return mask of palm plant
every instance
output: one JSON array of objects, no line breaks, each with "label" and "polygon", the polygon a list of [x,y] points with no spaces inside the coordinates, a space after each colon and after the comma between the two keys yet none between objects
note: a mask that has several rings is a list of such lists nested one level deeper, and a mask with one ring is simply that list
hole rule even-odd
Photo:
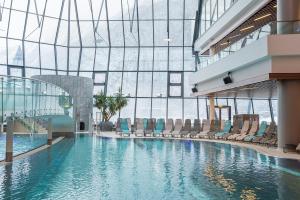
[{"label": "palm plant", "polygon": [[106,96],[102,91],[98,94],[94,96],[96,103],[95,101],[95,106],[99,109],[102,115],[102,121],[108,122],[117,112],[127,105],[128,101],[122,94],[120,89],[119,89],[115,96]]}]

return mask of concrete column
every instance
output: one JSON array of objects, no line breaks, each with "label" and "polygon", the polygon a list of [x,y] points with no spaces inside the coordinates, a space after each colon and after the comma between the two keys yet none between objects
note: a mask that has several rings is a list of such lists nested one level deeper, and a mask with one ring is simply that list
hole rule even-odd
[{"label": "concrete column", "polygon": [[278,82],[278,147],[283,150],[289,147],[289,145],[298,145],[300,142],[300,80],[282,80]]},{"label": "concrete column", "polygon": [[12,162],[13,158],[13,132],[14,122],[12,117],[7,117],[7,122],[6,139],[6,154],[5,161],[8,162]]},{"label": "concrete column", "polygon": [[299,24],[300,18],[300,1],[298,0],[277,0],[277,17],[278,25],[277,23],[278,30],[278,34],[285,34],[296,33],[295,26],[294,26],[296,23]]},{"label": "concrete column", "polygon": [[52,145],[52,141],[53,139],[52,134],[53,130],[52,125],[52,120],[50,117],[48,120],[48,138],[47,143],[48,145]]},{"label": "concrete column", "polygon": [[215,97],[211,96],[209,98],[209,108],[210,109],[209,112],[210,110],[209,115],[210,113],[209,118],[210,121],[215,120],[215,103],[214,98]]}]

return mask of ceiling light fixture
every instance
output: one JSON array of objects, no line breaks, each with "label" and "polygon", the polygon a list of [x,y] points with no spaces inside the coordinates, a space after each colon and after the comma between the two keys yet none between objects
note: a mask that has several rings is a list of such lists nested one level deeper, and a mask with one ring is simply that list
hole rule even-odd
[{"label": "ceiling light fixture", "polygon": [[242,34],[239,34],[229,37],[231,39],[237,37],[238,37]]},{"label": "ceiling light fixture", "polygon": [[222,46],[227,45],[231,42],[228,41],[220,44]]},{"label": "ceiling light fixture", "polygon": [[169,38],[165,38],[164,40],[168,42],[169,42],[173,41]]},{"label": "ceiling light fixture", "polygon": [[254,25],[247,27],[240,30],[242,32],[255,27],[254,26]]},{"label": "ceiling light fixture", "polygon": [[271,16],[270,12],[269,14],[267,14],[263,16],[259,17],[253,20],[256,21],[257,21],[265,18]]}]

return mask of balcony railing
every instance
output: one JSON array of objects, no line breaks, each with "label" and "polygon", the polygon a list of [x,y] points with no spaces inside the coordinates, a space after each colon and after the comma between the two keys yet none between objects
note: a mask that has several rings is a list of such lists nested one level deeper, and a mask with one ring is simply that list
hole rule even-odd
[{"label": "balcony railing", "polygon": [[[290,22],[277,21],[275,22],[273,21],[258,29],[250,33],[244,37],[233,43],[228,46],[228,43],[226,48],[218,52],[213,55],[206,56],[204,55],[199,55],[199,61],[197,64],[197,70],[202,69],[234,53],[265,36],[275,34],[300,34],[300,21],[288,21]],[[219,44],[222,45],[224,44]]]}]

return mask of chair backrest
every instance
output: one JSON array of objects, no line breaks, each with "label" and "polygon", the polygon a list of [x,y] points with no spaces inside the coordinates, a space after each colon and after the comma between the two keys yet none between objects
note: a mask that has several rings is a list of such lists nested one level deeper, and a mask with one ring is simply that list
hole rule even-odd
[{"label": "chair backrest", "polygon": [[135,126],[134,128],[137,130],[142,130],[144,128],[143,125],[143,119],[139,118],[136,118],[135,121],[134,127]]},{"label": "chair backrest", "polygon": [[201,130],[201,123],[199,119],[196,119],[194,120],[193,131],[198,132],[202,131]]},{"label": "chair backrest", "polygon": [[117,130],[120,129],[121,124],[121,120],[122,119],[118,118],[116,124],[116,128]]},{"label": "chair backrest", "polygon": [[267,134],[272,134],[276,132],[276,123],[275,122],[271,122],[266,131]]},{"label": "chair backrest", "polygon": [[148,123],[148,119],[144,118],[143,121],[143,129],[147,129]]},{"label": "chair backrest", "polygon": [[210,131],[210,121],[206,119],[203,119],[202,122],[203,126],[202,124],[203,130],[204,131]]},{"label": "chair backrest", "polygon": [[185,131],[191,131],[191,119],[186,119],[185,122],[183,129]]},{"label": "chair backrest", "polygon": [[250,123],[249,120],[245,120],[244,122],[240,133],[242,134],[246,134],[248,131],[250,127]]},{"label": "chair backrest", "polygon": [[251,129],[250,129],[249,133],[252,134],[256,133],[258,130],[259,124],[258,120],[254,120],[252,123]]},{"label": "chair backrest", "polygon": [[174,129],[175,131],[179,131],[182,130],[183,124],[181,119],[176,119],[175,124],[175,128]]},{"label": "chair backrest", "polygon": [[121,120],[120,126],[121,130],[129,130],[128,126],[128,122],[127,119],[121,119],[120,122]]},{"label": "chair backrest", "polygon": [[128,130],[131,130],[131,119],[129,118],[126,119],[127,121]]},{"label": "chair backrest", "polygon": [[224,127],[223,132],[228,133],[230,132],[231,128],[231,121],[230,120],[226,120],[225,123]]},{"label": "chair backrest", "polygon": [[266,121],[262,121],[259,127],[259,129],[257,133],[257,136],[263,136],[266,131],[267,127],[267,122]]},{"label": "chair backrest", "polygon": [[164,119],[158,119],[156,122],[155,126],[155,130],[160,131],[162,131],[164,128]]},{"label": "chair backrest", "polygon": [[165,130],[166,129],[167,130],[171,130],[169,131],[173,130],[173,125],[174,127],[173,123],[173,119],[167,119],[166,126]]},{"label": "chair backrest", "polygon": [[155,120],[156,119],[153,118],[149,119],[147,125],[146,130],[148,130],[153,131],[153,130],[155,126]]}]

